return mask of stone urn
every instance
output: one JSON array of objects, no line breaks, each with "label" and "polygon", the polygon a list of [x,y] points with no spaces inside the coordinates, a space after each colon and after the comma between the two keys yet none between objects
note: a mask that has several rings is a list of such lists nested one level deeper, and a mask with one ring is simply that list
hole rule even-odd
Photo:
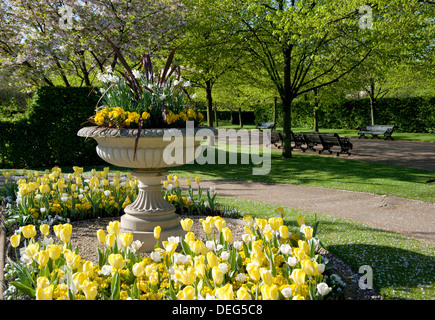
[{"label": "stone urn", "polygon": [[99,157],[113,165],[122,167],[133,168],[132,175],[136,176],[139,182],[139,190],[138,195],[134,202],[124,208],[124,213],[120,219],[121,232],[128,232],[133,234],[133,239],[143,242],[140,252],[149,252],[153,250],[156,243],[154,236],[154,227],[161,226],[160,240],[165,240],[171,236],[183,236],[185,232],[181,227],[179,214],[175,213],[175,207],[162,197],[162,179],[168,175],[167,168],[179,166],[192,162],[202,153],[201,140],[214,135],[215,129],[207,127],[175,129],[142,129],[139,137],[135,146],[138,129],[124,129],[89,127],[84,127],[78,131],[78,136],[95,139],[98,143],[96,150]]}]

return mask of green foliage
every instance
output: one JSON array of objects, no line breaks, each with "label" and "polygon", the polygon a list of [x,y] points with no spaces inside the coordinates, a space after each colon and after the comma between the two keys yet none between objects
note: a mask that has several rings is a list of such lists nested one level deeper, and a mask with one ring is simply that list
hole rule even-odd
[{"label": "green foliage", "polygon": [[83,165],[100,163],[101,161],[96,154],[95,149],[96,143],[92,141],[86,141],[82,138],[77,136],[77,132],[85,121],[93,114],[98,98],[95,89],[91,95],[91,88],[87,87],[76,88],[72,87],[40,87],[36,91],[28,109],[25,113],[15,115],[11,118],[0,118],[0,153],[3,167],[36,167],[60,165]]},{"label": "green foliage", "polygon": [[[378,100],[375,110],[375,118],[377,124],[387,125],[396,125],[396,132],[431,132],[435,131],[435,97],[409,97],[405,98],[382,98]],[[350,129],[357,130],[371,124],[370,115],[370,102],[368,98],[366,99],[354,99],[350,100],[346,99],[332,101],[323,103],[321,107],[317,112],[318,115],[319,127],[335,129]],[[313,127],[313,104],[307,101],[295,101],[292,105],[292,127]],[[273,121],[273,103],[268,103],[255,106],[255,118],[257,123],[262,122]],[[283,127],[282,110],[282,103],[277,103],[277,127]]]}]

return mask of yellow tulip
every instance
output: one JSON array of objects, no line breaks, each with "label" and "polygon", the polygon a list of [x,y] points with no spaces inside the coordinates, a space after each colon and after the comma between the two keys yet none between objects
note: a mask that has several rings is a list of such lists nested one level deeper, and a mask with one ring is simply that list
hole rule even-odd
[{"label": "yellow tulip", "polygon": [[279,288],[277,285],[273,284],[274,285],[264,285],[261,287],[262,299],[265,300],[278,300],[279,296]]},{"label": "yellow tulip", "polygon": [[288,239],[289,235],[289,231],[287,226],[283,225],[279,227],[279,228],[280,237],[283,239]]},{"label": "yellow tulip", "polygon": [[49,286],[50,284],[50,282],[48,278],[44,276],[40,277],[38,277],[36,282],[37,286],[37,288],[45,288]]},{"label": "yellow tulip", "polygon": [[187,243],[194,242],[195,240],[195,234],[192,232],[187,232],[185,236],[185,240]]},{"label": "yellow tulip", "polygon": [[16,235],[12,235],[10,239],[11,245],[15,248],[17,248],[19,246],[21,238],[21,235],[19,234],[14,234]]},{"label": "yellow tulip", "polygon": [[294,248],[293,253],[293,254],[299,261],[303,261],[306,257],[306,255],[305,251],[299,248]]},{"label": "yellow tulip", "polygon": [[300,226],[304,225],[306,221],[305,222],[305,217],[301,216],[298,216],[296,219],[299,226]]},{"label": "yellow tulip", "polygon": [[185,219],[182,219],[180,222],[182,227],[184,231],[189,232],[193,224],[193,220],[189,218]]},{"label": "yellow tulip", "polygon": [[120,222],[118,221],[111,221],[107,227],[107,230],[109,234],[113,234],[117,235],[120,231]]},{"label": "yellow tulip", "polygon": [[74,273],[72,278],[74,285],[78,290],[82,290],[82,285],[83,283],[87,278],[86,274],[82,272],[77,272],[75,273]]},{"label": "yellow tulip", "polygon": [[295,295],[292,299],[293,300],[305,300],[305,298],[299,294]]},{"label": "yellow tulip", "polygon": [[132,268],[133,273],[135,277],[140,277],[144,274],[145,270],[144,263],[142,262],[138,262],[140,263],[135,263]]},{"label": "yellow tulip", "polygon": [[194,253],[197,254],[197,255],[202,253],[206,248],[204,243],[201,240],[197,240],[192,243],[191,248]]},{"label": "yellow tulip", "polygon": [[167,178],[167,180],[170,184],[172,181],[172,175],[168,175]]},{"label": "yellow tulip", "polygon": [[303,232],[307,240],[308,240],[312,239],[313,235],[313,228],[308,226],[303,229]]},{"label": "yellow tulip", "polygon": [[26,255],[30,258],[33,259],[35,256],[39,251],[39,243],[31,243],[26,247],[25,251]]},{"label": "yellow tulip", "polygon": [[49,225],[47,224],[42,224],[44,225],[40,225],[40,230],[42,234],[46,237],[48,237],[49,233]]},{"label": "yellow tulip", "polygon": [[162,243],[164,247],[166,252],[169,254],[173,254],[175,251],[178,245],[178,244],[172,241],[163,241]]},{"label": "yellow tulip", "polygon": [[219,265],[219,260],[217,256],[212,252],[214,251],[211,251],[207,252],[207,259],[208,265],[212,268]]},{"label": "yellow tulip", "polygon": [[206,234],[210,234],[212,231],[213,221],[211,217],[207,217],[206,219],[201,221],[202,223],[203,229]]},{"label": "yellow tulip", "polygon": [[273,231],[269,229],[270,230],[264,230],[263,232],[264,237],[265,235],[266,240],[270,242],[272,240],[273,236]]},{"label": "yellow tulip", "polygon": [[233,289],[232,285],[228,283],[224,286],[217,289],[216,290],[216,294],[219,298],[221,300],[234,300]]},{"label": "yellow tulip", "polygon": [[39,269],[40,269],[44,268],[47,264],[49,260],[49,251],[47,250],[40,250],[35,256],[35,258],[34,258],[39,265]]},{"label": "yellow tulip", "polygon": [[224,280],[224,274],[218,266],[214,266],[212,269],[212,274],[213,280],[215,283],[215,285],[220,285]]},{"label": "yellow tulip", "polygon": [[36,300],[52,300],[53,289],[53,285],[50,285],[44,288],[37,288],[36,291]]},{"label": "yellow tulip", "polygon": [[243,219],[248,226],[248,227],[252,227],[254,225],[254,221],[252,217],[249,215],[245,215],[243,218]]},{"label": "yellow tulip", "polygon": [[62,228],[59,233],[59,237],[62,242],[67,243],[70,241],[71,233],[70,229],[65,227],[66,228]]},{"label": "yellow tulip", "polygon": [[153,231],[154,233],[154,237],[157,241],[160,238],[161,228],[160,226],[156,226]]},{"label": "yellow tulip", "polygon": [[112,248],[114,246],[116,238],[115,234],[110,234],[110,233],[106,235],[105,239],[105,243],[108,248]]},{"label": "yellow tulip", "polygon": [[314,262],[308,259],[305,259],[305,260],[301,262],[302,269],[303,269],[307,276],[315,276],[320,275],[317,262]]},{"label": "yellow tulip", "polygon": [[187,178],[186,177],[185,181],[188,187],[189,186],[190,188],[191,184],[191,179]]},{"label": "yellow tulip", "polygon": [[98,293],[98,285],[94,282],[88,280],[84,280],[82,286],[82,290],[84,293],[87,300],[94,300],[96,297]]},{"label": "yellow tulip", "polygon": [[[205,269],[206,271],[205,264],[203,263],[195,263],[195,268],[197,275],[199,278],[203,278],[205,274]],[[205,256],[200,256],[203,257]]]},{"label": "yellow tulip", "polygon": [[77,269],[79,267],[81,260],[81,259],[80,255],[76,255],[76,254],[72,252],[69,252],[65,254],[65,259],[67,263],[68,266],[73,270]]},{"label": "yellow tulip", "polygon": [[123,268],[125,264],[125,262],[122,255],[120,254],[110,254],[108,258],[108,260],[113,269],[114,269],[118,270]]},{"label": "yellow tulip", "polygon": [[193,286],[186,286],[183,290],[178,293],[176,297],[180,300],[194,300],[195,298],[195,290]]},{"label": "yellow tulip", "polygon": [[214,221],[214,225],[220,233],[221,231],[222,233],[222,229],[226,226],[226,222],[223,218],[219,216],[215,216],[214,218],[213,216]]},{"label": "yellow tulip", "polygon": [[305,272],[301,269],[294,269],[291,274],[290,278],[294,281],[294,283],[300,286],[302,286],[304,283],[305,285],[305,276],[306,276]]},{"label": "yellow tulip", "polygon": [[99,229],[97,232],[97,237],[99,241],[99,242],[103,244],[106,240],[106,236],[104,231],[103,229]]},{"label": "yellow tulip", "polygon": [[122,245],[126,248],[130,245],[133,239],[133,234],[131,233],[121,233],[120,235],[120,239],[122,243]]},{"label": "yellow tulip", "polygon": [[47,249],[49,253],[50,258],[54,261],[58,259],[60,256],[63,250],[61,245],[56,245],[52,244],[48,246]]},{"label": "yellow tulip", "polygon": [[22,226],[21,231],[23,235],[26,239],[32,238],[36,236],[36,229],[34,225],[27,225],[23,227]]},{"label": "yellow tulip", "polygon": [[301,249],[308,255],[310,254],[310,250],[311,250],[310,246],[306,241],[300,240],[298,242],[298,247]]},{"label": "yellow tulip", "polygon": [[88,260],[82,265],[82,272],[86,274],[88,278],[89,277],[92,277],[94,273],[94,266],[92,262]]},{"label": "yellow tulip", "polygon": [[252,298],[247,289],[245,286],[243,286],[239,288],[236,294],[237,298],[237,300],[252,300]]},{"label": "yellow tulip", "polygon": [[42,194],[45,194],[50,192],[50,186],[47,184],[43,184],[39,186],[39,189]]},{"label": "yellow tulip", "polygon": [[174,270],[175,274],[175,277],[185,285],[192,285],[196,279],[196,272],[194,268],[192,267],[188,267],[187,270],[183,270],[185,269],[181,267],[182,268],[177,268]]},{"label": "yellow tulip", "polygon": [[195,180],[198,185],[200,184],[200,177],[195,177]]},{"label": "yellow tulip", "polygon": [[268,222],[270,226],[273,231],[277,231],[279,228],[279,227],[283,225],[283,220],[282,218],[274,217],[269,219]]},{"label": "yellow tulip", "polygon": [[222,229],[223,237],[225,241],[229,242],[233,241],[233,238],[232,233],[230,229],[231,228],[225,227],[223,228]]},{"label": "yellow tulip", "polygon": [[247,267],[246,267],[248,274],[250,277],[254,282],[258,282],[259,281],[261,276],[259,271],[259,267],[256,264],[252,263],[248,263]]},{"label": "yellow tulip", "polygon": [[261,230],[262,230],[266,227],[267,223],[267,221],[268,220],[264,219],[255,218],[255,221],[257,225],[260,229]]},{"label": "yellow tulip", "polygon": [[271,271],[265,268],[261,268],[260,275],[261,273],[261,277],[264,283],[269,286],[272,285],[273,278],[272,275]]},{"label": "yellow tulip", "polygon": [[159,283],[159,279],[158,272],[154,271],[149,277],[150,284],[154,286],[155,286]]}]

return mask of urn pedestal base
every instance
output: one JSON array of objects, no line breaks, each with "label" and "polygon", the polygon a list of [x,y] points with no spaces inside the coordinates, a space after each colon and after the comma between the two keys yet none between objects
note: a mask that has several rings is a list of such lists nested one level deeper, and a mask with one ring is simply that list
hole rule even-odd
[{"label": "urn pedestal base", "polygon": [[139,184],[139,192],[135,201],[124,209],[125,214],[121,216],[120,223],[121,232],[133,233],[133,239],[143,242],[140,252],[151,252],[154,248],[156,241],[154,237],[154,228],[160,226],[161,230],[159,242],[165,240],[171,236],[184,236],[185,232],[180,225],[180,219],[179,215],[175,213],[175,207],[163,199],[161,192],[161,184],[162,178],[168,174],[166,170],[136,170],[131,173],[138,178]]}]

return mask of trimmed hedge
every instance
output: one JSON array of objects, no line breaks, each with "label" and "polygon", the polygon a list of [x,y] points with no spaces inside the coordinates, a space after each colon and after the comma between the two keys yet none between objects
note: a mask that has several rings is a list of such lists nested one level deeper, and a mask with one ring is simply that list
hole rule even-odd
[{"label": "trimmed hedge", "polygon": [[96,142],[91,140],[85,142],[83,137],[77,137],[77,131],[82,127],[84,122],[93,114],[99,97],[94,91],[90,95],[91,87],[42,87],[37,89],[26,113],[17,115],[8,119],[0,119],[0,153],[2,161],[2,167],[14,167],[33,168],[60,165],[64,166],[79,165],[79,166],[100,164],[102,161],[95,152]]},{"label": "trimmed hedge", "polygon": [[[395,125],[397,132],[418,132],[422,133],[435,131],[435,97],[412,97],[408,98],[383,98],[378,100],[375,110],[375,124],[384,125]],[[319,128],[352,129],[357,130],[371,124],[370,107],[370,102],[368,98],[367,99],[339,100],[323,104],[317,112]],[[313,125],[313,107],[312,103],[304,101],[295,101],[292,105],[292,127],[306,127],[311,128]],[[273,121],[273,103],[254,106],[256,123]],[[277,103],[277,126],[282,126],[283,122],[282,113],[282,103]]]}]

